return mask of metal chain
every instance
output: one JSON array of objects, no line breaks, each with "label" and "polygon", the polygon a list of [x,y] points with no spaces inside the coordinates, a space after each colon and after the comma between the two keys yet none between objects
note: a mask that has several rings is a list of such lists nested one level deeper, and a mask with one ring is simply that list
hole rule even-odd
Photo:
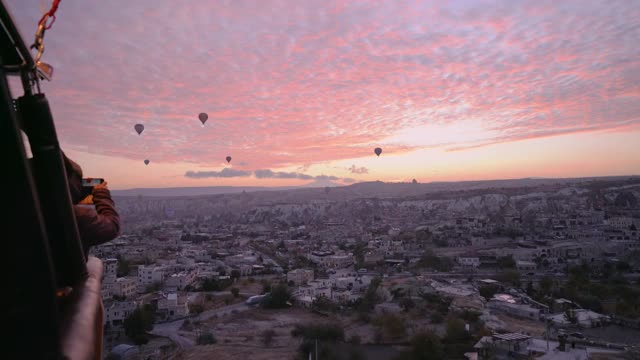
[{"label": "metal chain", "polygon": [[38,28],[35,35],[35,41],[31,48],[37,49],[37,54],[35,60],[36,67],[40,60],[45,50],[44,43],[44,36],[46,29],[46,23],[50,15],[46,14],[43,16],[44,21],[39,22]]}]

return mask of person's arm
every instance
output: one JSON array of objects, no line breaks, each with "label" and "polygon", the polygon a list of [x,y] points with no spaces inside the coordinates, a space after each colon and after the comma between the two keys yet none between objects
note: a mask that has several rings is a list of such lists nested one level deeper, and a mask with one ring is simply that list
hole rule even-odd
[{"label": "person's arm", "polygon": [[95,206],[95,211],[82,211],[82,214],[78,214],[79,208],[77,212],[79,220],[79,228],[81,228],[81,235],[83,238],[83,242],[87,242],[84,246],[92,246],[104,243],[114,239],[120,234],[120,219],[110,195],[110,192],[106,186],[106,181],[102,184],[96,185],[93,190],[93,202]]}]

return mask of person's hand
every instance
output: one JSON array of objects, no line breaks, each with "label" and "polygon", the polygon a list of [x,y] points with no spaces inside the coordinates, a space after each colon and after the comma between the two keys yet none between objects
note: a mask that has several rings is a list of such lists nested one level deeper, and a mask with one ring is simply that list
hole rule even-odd
[{"label": "person's hand", "polygon": [[95,190],[98,189],[108,189],[107,185],[107,181],[105,181],[100,184],[95,185],[93,189]]}]

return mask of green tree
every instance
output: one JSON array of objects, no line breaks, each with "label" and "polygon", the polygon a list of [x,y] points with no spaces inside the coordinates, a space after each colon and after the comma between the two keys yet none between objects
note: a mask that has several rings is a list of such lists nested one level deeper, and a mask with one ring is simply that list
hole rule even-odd
[{"label": "green tree", "polygon": [[578,321],[577,315],[575,313],[573,309],[567,309],[564,314],[564,318],[570,323],[572,324],[576,324]]},{"label": "green tree", "polygon": [[513,269],[516,267],[516,263],[512,256],[510,254],[509,256],[505,256],[497,258],[497,266],[502,269]]},{"label": "green tree", "polygon": [[409,297],[405,297],[400,300],[400,305],[403,309],[406,313],[415,307],[415,302]]},{"label": "green tree", "polygon": [[231,279],[236,280],[234,279],[239,279],[241,276],[241,274],[239,270],[235,269],[231,271],[230,275]]},{"label": "green tree", "polygon": [[123,277],[128,275],[129,273],[129,263],[124,257],[120,256],[118,257],[117,270],[117,277]]},{"label": "green tree", "polygon": [[189,303],[188,305],[190,313],[199,314],[203,312],[204,310],[204,308],[202,304],[196,303]]},{"label": "green tree", "polygon": [[455,318],[451,318],[447,321],[446,334],[446,340],[449,342],[460,342],[464,341],[468,339],[469,335],[465,328],[465,324],[462,320]]},{"label": "green tree", "polygon": [[218,342],[217,341],[212,333],[208,331],[205,331],[198,336],[196,341],[197,345],[208,345],[215,344]]},{"label": "green tree", "polygon": [[499,286],[495,284],[486,284],[488,285],[483,285],[479,287],[479,294],[485,298],[486,300],[490,300],[499,290]]},{"label": "green tree", "polygon": [[230,290],[231,294],[236,298],[238,297],[240,292],[239,288],[236,287],[232,287]]},{"label": "green tree", "polygon": [[291,332],[292,337],[303,339],[299,348],[299,354],[306,359],[308,354],[315,352],[315,345],[317,340],[319,359],[338,359],[344,354],[336,353],[335,343],[340,342],[344,342],[344,331],[340,324],[328,323],[322,324],[296,324]]},{"label": "green tree", "polygon": [[519,287],[520,285],[520,273],[514,270],[507,270],[497,274],[496,278],[500,281],[506,284],[508,284],[515,287]]},{"label": "green tree", "polygon": [[311,306],[312,309],[319,311],[327,312],[328,311],[333,312],[338,310],[338,306],[325,296],[324,295],[320,295],[315,298],[312,303]]},{"label": "green tree", "polygon": [[147,331],[149,331],[153,328],[153,324],[155,320],[154,312],[152,308],[148,306],[136,308],[130,315],[126,317],[123,324],[126,335],[136,344],[144,344],[148,342],[147,335]]},{"label": "green tree", "polygon": [[377,294],[377,290],[382,281],[379,277],[374,277],[371,281],[362,299],[358,308],[358,311],[362,313],[367,313],[371,311],[379,300],[379,298]]},{"label": "green tree", "polygon": [[546,275],[540,279],[539,284],[540,291],[545,295],[551,293],[553,286],[553,280],[550,276]]},{"label": "green tree", "polygon": [[263,307],[272,309],[279,308],[283,308],[287,306],[289,301],[291,297],[291,293],[289,289],[286,284],[279,284],[272,287],[271,292],[265,298],[262,302]]}]

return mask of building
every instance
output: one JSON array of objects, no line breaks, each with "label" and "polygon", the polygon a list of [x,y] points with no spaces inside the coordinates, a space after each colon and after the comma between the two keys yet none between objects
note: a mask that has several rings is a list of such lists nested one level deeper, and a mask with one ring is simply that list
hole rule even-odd
[{"label": "building", "polygon": [[183,290],[187,286],[192,284],[196,280],[197,276],[197,271],[181,271],[183,272],[176,273],[169,276],[165,279],[165,288],[169,291],[176,291]]},{"label": "building", "polygon": [[530,261],[518,260],[516,262],[516,268],[521,271],[535,271],[537,267],[536,263]]},{"label": "building", "polygon": [[458,264],[464,267],[469,267],[476,268],[480,266],[480,258],[478,255],[472,254],[467,254],[465,255],[460,255],[457,259]]},{"label": "building", "polygon": [[114,258],[110,258],[103,261],[103,278],[102,282],[101,295],[103,300],[111,299],[113,295],[114,291],[114,286],[116,281],[118,260]]},{"label": "building", "polygon": [[372,264],[383,261],[384,259],[384,253],[376,250],[370,250],[364,254],[364,258],[363,259],[365,264]]},{"label": "building", "polygon": [[121,325],[128,316],[138,307],[138,302],[131,300],[124,301],[105,302],[104,307],[104,312],[103,323],[111,325]]},{"label": "building", "polygon": [[533,338],[529,335],[518,333],[505,333],[482,337],[474,346],[478,360],[534,359],[543,360],[575,360],[600,359],[620,359],[624,351],[617,349],[591,346],[586,346],[572,342],[565,338],[561,338],[557,341]]},{"label": "building", "polygon": [[611,217],[606,221],[609,226],[613,228],[622,230],[625,229],[629,229],[629,228],[633,223],[633,219],[629,217]]},{"label": "building", "polygon": [[539,320],[540,316],[540,310],[531,306],[527,304],[517,303],[510,298],[505,300],[504,294],[497,294],[494,298],[490,299],[487,305],[490,310],[496,312],[501,312],[511,316],[535,320]]},{"label": "building", "polygon": [[[569,309],[565,312],[550,315],[546,318],[548,319],[557,326],[569,326],[573,323],[577,324],[585,328],[597,327],[602,325],[609,320],[608,316],[585,309]],[[574,317],[573,322],[567,315],[569,314]]]},{"label": "building", "polygon": [[179,297],[177,293],[171,293],[164,296],[158,302],[158,312],[162,315],[167,318],[173,318],[185,316],[189,314],[188,301],[186,296]]},{"label": "building", "polygon": [[305,269],[295,269],[287,272],[287,282],[292,283],[297,286],[306,285],[310,281],[314,280],[314,271]]},{"label": "building", "polygon": [[315,251],[308,255],[308,259],[313,262],[328,268],[343,268],[352,265],[354,262],[354,258],[352,254],[334,254],[333,252],[325,251]]},{"label": "building", "polygon": [[137,281],[131,278],[117,278],[113,287],[113,295],[126,298],[130,297],[136,293],[137,287]]},{"label": "building", "polygon": [[138,276],[137,280],[138,292],[143,292],[150,286],[154,284],[162,283],[164,280],[164,276],[165,270],[163,267],[153,266],[149,266],[140,265],[138,268]]}]

